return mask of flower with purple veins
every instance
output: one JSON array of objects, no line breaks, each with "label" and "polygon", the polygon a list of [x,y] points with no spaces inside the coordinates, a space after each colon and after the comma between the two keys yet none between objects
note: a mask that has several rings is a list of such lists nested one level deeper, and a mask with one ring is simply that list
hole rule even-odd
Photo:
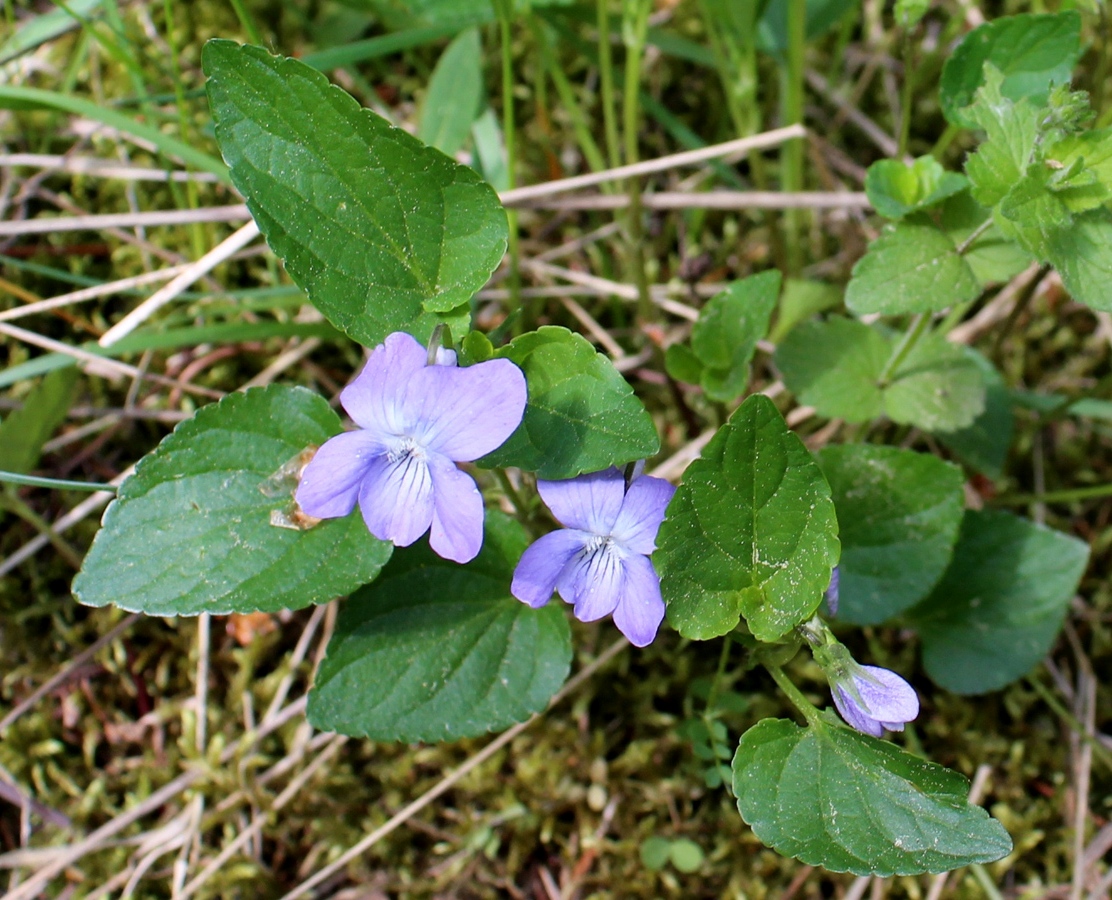
[{"label": "flower with purple veins", "polygon": [[375,348],[361,373],[340,393],[341,404],[359,428],[328,439],[306,466],[295,496],[303,512],[322,519],[348,516],[357,502],[369,530],[377,538],[407,547],[429,530],[431,548],[442,557],[464,564],[474,558],[482,545],[484,505],[475,480],[455,464],[472,461],[498,448],[520,424],[528,398],[523,372],[510,360],[491,360],[463,368],[456,367],[454,353],[440,350],[431,366],[427,350],[407,333],[395,332]]},{"label": "flower with purple veins", "polygon": [[861,665],[851,661],[843,676],[831,682],[832,696],[837,710],[849,725],[859,731],[880,738],[884,730],[903,731],[905,723],[914,720],[919,712],[919,701],[915,691],[908,682],[894,672],[880,667]]},{"label": "flower with purple veins", "polygon": [[562,481],[537,480],[538,492],[563,528],[541,537],[526,550],[514,571],[511,594],[535,608],[545,605],[555,591],[573,607],[574,616],[587,623],[613,614],[615,625],[635,646],[644,647],[654,639],[665,612],[658,576],[648,556],[655,550],[656,535],[675,488],[666,481],[649,476],[636,477],[627,485],[622,472],[614,468]]}]

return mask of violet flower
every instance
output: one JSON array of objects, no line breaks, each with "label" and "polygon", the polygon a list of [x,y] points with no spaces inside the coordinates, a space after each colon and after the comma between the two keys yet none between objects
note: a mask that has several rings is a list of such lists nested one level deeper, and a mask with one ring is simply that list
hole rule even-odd
[{"label": "violet flower", "polygon": [[410,545],[431,528],[429,545],[440,556],[463,564],[478,555],[483,535],[484,501],[473,478],[456,467],[456,462],[475,460],[499,447],[521,423],[528,395],[523,372],[510,360],[491,360],[464,368],[456,368],[454,353],[439,351],[434,365],[429,365],[427,349],[406,333],[395,332],[374,350],[360,374],[340,393],[341,404],[360,429],[335,436],[322,445],[304,471],[295,497],[303,512],[322,519],[349,515],[357,501],[368,528],[375,537],[402,546]]},{"label": "violet flower", "polygon": [[839,590],[840,576],[839,567],[835,566],[832,571],[829,583],[824,593],[824,599],[828,615],[833,618],[837,616],[839,605]]},{"label": "violet flower", "polygon": [[654,639],[665,612],[658,576],[648,556],[654,551],[657,532],[675,488],[666,481],[649,476],[635,477],[627,488],[623,473],[614,468],[562,481],[537,481],[539,493],[557,520],[566,527],[541,537],[526,550],[514,571],[511,594],[535,608],[545,605],[555,591],[572,606],[575,617],[588,623],[612,614],[616,626],[635,646],[644,647]]},{"label": "violet flower", "polygon": [[892,671],[879,667],[863,665],[852,662],[841,677],[830,682],[834,704],[844,720],[856,730],[880,738],[884,730],[903,731],[905,723],[915,719],[919,712],[919,702],[916,692],[907,681]]}]

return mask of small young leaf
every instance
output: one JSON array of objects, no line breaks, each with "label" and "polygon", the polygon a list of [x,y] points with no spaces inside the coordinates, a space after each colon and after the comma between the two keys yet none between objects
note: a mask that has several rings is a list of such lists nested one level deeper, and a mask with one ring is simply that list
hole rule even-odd
[{"label": "small young leaf", "polygon": [[965,354],[976,363],[981,372],[985,387],[985,408],[972,424],[961,429],[938,435],[938,440],[969,466],[993,479],[1001,478],[1014,433],[1015,420],[1012,397],[1001,375],[985,357],[973,349],[966,347]]},{"label": "small young leaf", "polygon": [[909,613],[922,638],[924,667],[939,686],[959,694],[977,694],[997,690],[1026,674],[1049,652],[1089,559],[1089,546],[1075,538],[1002,511],[971,511],[966,512],[951,565],[930,596]]},{"label": "small young leaf", "polygon": [[483,92],[481,39],[477,29],[471,28],[464,31],[451,42],[438,61],[429,81],[427,93],[421,108],[417,137],[424,143],[452,157],[462,147],[478,114]]},{"label": "small young leaf", "polygon": [[744,618],[757,639],[772,642],[815,613],[838,557],[837,525],[828,485],[812,457],[769,399],[760,394],[749,397],[712,439],[700,458],[689,466],[659,532],[655,558],[670,622],[683,636],[702,640],[728,633]]},{"label": "small young leaf", "polygon": [[986,70],[986,81],[977,92],[975,102],[964,113],[986,133],[986,139],[966,162],[965,171],[972,185],[972,195],[977,202],[987,208],[994,207],[1024,178],[1034,155],[1045,113],[1026,99],[1015,102],[1001,95],[1002,74],[990,65]]},{"label": "small young leaf", "polygon": [[1073,10],[1052,15],[1020,15],[1005,17],[983,24],[966,35],[944,63],[940,83],[940,103],[947,120],[953,124],[970,128],[977,127],[981,123],[970,117],[966,108],[971,104],[978,89],[984,82],[985,63],[1000,69],[1002,75],[1001,94],[1014,101],[1029,97],[1035,107],[1045,103],[1051,84],[1068,84],[1082,51],[1080,40],[1081,16]]},{"label": "small young leaf", "polygon": [[705,392],[711,399],[727,402],[742,394],[748,381],[749,364],[758,341],[765,337],[780,289],[781,277],[779,270],[771,270],[732,283],[725,289],[711,298],[703,308],[692,330],[691,347],[704,367],[701,382]]},{"label": "small young leaf", "polygon": [[930,155],[917,158],[910,166],[896,159],[881,160],[871,165],[867,171],[865,187],[870,203],[879,214],[890,219],[900,219],[911,213],[928,208],[963,190],[968,184],[967,178],[957,173],[948,172]]},{"label": "small young leaf", "polygon": [[483,467],[514,466],[534,472],[543,479],[563,479],[652,456],[659,451],[659,438],[651,418],[620,373],[582,337],[560,327],[546,326],[517,338],[496,353],[497,357],[510,359],[524,370],[528,385],[528,404],[522,424],[500,448],[477,462]]},{"label": "small young leaf", "polygon": [[367,110],[315,70],[295,60],[275,57],[260,48],[215,39],[204,46],[203,59],[218,141],[235,183],[272,248],[285,262],[289,273],[331,322],[355,340],[372,347],[393,331],[405,331],[425,340],[439,322],[447,322],[458,335],[468,330],[470,300],[501,260],[507,244],[506,216],[494,192],[471,168],[463,167]]},{"label": "small young leaf", "polygon": [[566,678],[571,660],[570,627],[559,604],[533,609],[509,595],[513,566],[529,541],[520,524],[488,509],[483,549],[475,560],[463,567],[442,559],[423,545],[399,550],[377,581],[354,594],[342,607],[334,634],[310,695],[306,716],[317,729],[388,741],[443,741],[475,736],[505,728],[541,711]]},{"label": "small young leaf", "polygon": [[830,485],[840,527],[839,596],[837,619],[858,624],[878,624],[906,610],[924,597],[942,575],[949,563],[964,509],[963,477],[960,469],[933,456],[893,447],[858,444],[831,446],[820,452],[818,461]]},{"label": "small young leaf", "polygon": [[71,405],[78,375],[76,368],[66,368],[49,373],[38,386],[27,395],[22,408],[10,413],[0,426],[0,470],[27,475],[38,465],[44,444],[65,419]]},{"label": "small young leaf", "polygon": [[1075,299],[1099,311],[1112,311],[1112,292],[1108,289],[1112,281],[1112,212],[1102,207],[1074,217],[1070,228],[1061,230],[1051,235],[1048,242],[1048,258],[1057,270],[1065,287]]},{"label": "small young leaf", "polygon": [[372,537],[358,513],[303,529],[272,525],[272,516],[287,517],[293,509],[297,455],[341,431],[341,422],[325,399],[304,389],[275,385],[230,395],[181,424],[138,464],[105,512],[103,524],[72,587],[79,602],[92,606],[116,605],[126,610],[161,616],[238,613],[295,609],[344,595],[373,579],[392,553],[392,545]]},{"label": "small young leaf", "polygon": [[672,844],[668,839],[654,835],[642,842],[639,853],[642,864],[647,868],[654,871],[659,871],[668,863],[671,853]]},{"label": "small young leaf", "polygon": [[1059,171],[1069,171],[1079,164],[1083,173],[1089,177],[1083,180],[1075,179],[1058,188],[1058,196],[1072,212],[1083,212],[1107,203],[1112,197],[1112,127],[1078,134],[1069,135],[1047,149],[1046,158],[1051,165],[1060,167]]},{"label": "small young leaf", "polygon": [[888,315],[939,311],[975,298],[980,292],[980,286],[969,264],[959,253],[952,239],[927,219],[917,217],[888,228],[870,245],[865,255],[856,264],[846,290],[845,303],[856,314],[878,313]]},{"label": "small young leaf", "polygon": [[705,859],[705,855],[701,847],[692,840],[685,838],[679,838],[671,843],[670,850],[670,858],[673,866],[679,871],[686,874],[694,873],[702,866]]},{"label": "small young leaf", "polygon": [[968,782],[961,775],[903,751],[891,743],[835,725],[821,724],[803,728],[783,719],[764,719],[742,736],[733,763],[733,784],[739,811],[759,839],[782,854],[837,872],[885,876],[943,872],[973,863],[993,862],[1011,852],[1012,842],[1004,828],[980,808],[967,803]]},{"label": "small young leaf", "polygon": [[700,384],[703,371],[703,365],[690,347],[686,344],[677,343],[669,346],[665,354],[665,368],[669,376],[677,381],[689,384]]}]

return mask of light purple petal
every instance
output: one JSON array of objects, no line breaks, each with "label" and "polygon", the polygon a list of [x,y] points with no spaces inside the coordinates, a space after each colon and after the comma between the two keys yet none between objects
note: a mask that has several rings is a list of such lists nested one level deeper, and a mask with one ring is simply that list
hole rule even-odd
[{"label": "light purple petal", "polygon": [[515,569],[511,586],[513,596],[535,608],[543,606],[550,600],[562,572],[583,549],[590,536],[582,532],[568,529],[561,529],[545,535],[529,546],[523,554]]},{"label": "light purple petal", "polygon": [[435,365],[454,367],[458,364],[456,350],[441,347],[437,347],[435,353]]},{"label": "light purple petal", "polygon": [[494,450],[507,440],[521,422],[527,402],[527,388],[523,371],[511,361],[498,359],[463,368],[436,365],[425,368],[414,377],[415,389],[410,392],[407,411],[415,417],[416,428],[412,435],[430,450],[456,461],[471,461]]},{"label": "light purple petal", "polygon": [[360,488],[359,505],[368,528],[375,537],[392,542],[397,546],[409,546],[430,528],[433,516],[433,488],[427,462],[418,455],[408,455],[394,463],[384,454],[375,458],[367,470]]},{"label": "light purple petal", "polygon": [[649,555],[655,550],[655,539],[668,504],[677,489],[665,480],[649,476],[642,476],[633,481],[625,495],[623,505],[611,532],[614,538],[627,549],[635,553]]},{"label": "light purple petal", "polygon": [[914,689],[900,676],[884,668],[871,666],[856,666],[850,677],[860,700],[854,698],[844,685],[835,684],[832,693],[836,707],[848,724],[860,731],[880,737],[885,728],[895,731],[902,731],[905,723],[914,719],[919,713],[919,701]]},{"label": "light purple petal", "polygon": [[909,683],[896,673],[880,667],[864,665],[860,667],[864,674],[855,674],[853,680],[868,715],[884,724],[892,730],[902,730],[903,723],[916,719],[919,712],[919,702],[916,692]]},{"label": "light purple petal", "polygon": [[562,598],[573,605],[573,613],[580,621],[591,622],[603,618],[614,611],[622,597],[625,564],[624,555],[615,544],[603,544],[593,551],[575,560],[566,567],[557,583],[557,590]]},{"label": "light purple petal", "polygon": [[850,726],[859,731],[880,738],[884,732],[881,723],[867,715],[841,686],[835,685],[832,691],[832,697],[838,711],[842,717]]},{"label": "light purple petal", "polygon": [[389,335],[382,344],[376,347],[359,375],[341,392],[340,399],[344,408],[357,424],[382,436],[407,434],[411,430],[420,407],[420,391],[414,377],[426,368],[427,350],[408,334],[396,332]]},{"label": "light purple petal", "polygon": [[569,480],[555,481],[538,480],[537,487],[542,498],[557,520],[566,527],[578,529],[598,535],[609,535],[621,510],[625,494],[624,476],[616,468],[612,467],[604,471],[582,475]]},{"label": "light purple petal", "polygon": [[832,571],[828,586],[824,594],[824,598],[828,614],[832,617],[836,617],[839,606],[840,576],[839,566],[835,566]]},{"label": "light purple petal", "polygon": [[338,435],[325,442],[304,469],[294,498],[304,512],[318,518],[332,518],[346,516],[352,511],[358,498],[360,483],[374,458],[384,451],[373,434],[365,431],[354,431]]},{"label": "light purple petal", "polygon": [[613,616],[615,625],[634,646],[643,647],[652,642],[665,615],[665,607],[661,595],[659,579],[650,561],[645,555],[627,556],[625,563],[625,576],[621,598]]},{"label": "light purple petal", "polygon": [[433,489],[434,509],[429,541],[432,549],[443,558],[462,563],[468,562],[476,557],[482,545],[484,514],[483,498],[473,478],[445,457],[430,453],[428,460]]}]

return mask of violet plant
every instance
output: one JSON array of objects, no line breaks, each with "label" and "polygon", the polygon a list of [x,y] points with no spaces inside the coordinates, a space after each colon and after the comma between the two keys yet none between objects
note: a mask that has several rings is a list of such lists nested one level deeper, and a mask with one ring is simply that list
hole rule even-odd
[{"label": "violet plant", "polygon": [[[370,358],[338,398],[356,427],[348,431],[325,398],[297,386],[256,388],[203,408],[138,465],[111,506],[73,590],[82,602],[166,615],[294,609],[347,596],[307,708],[313,726],[381,740],[448,740],[502,729],[543,709],[570,672],[573,632],[555,594],[585,623],[607,618],[638,648],[672,630],[691,642],[722,639],[724,670],[734,647],[768,671],[803,719],[766,718],[742,733],[729,768],[738,809],[763,842],[810,864],[862,874],[915,874],[999,859],[1012,850],[1004,827],[966,799],[966,780],[882,738],[915,721],[921,696],[900,673],[854,660],[819,613],[841,626],[897,621],[919,633],[927,679],[915,680],[926,708],[936,688],[972,694],[994,690],[1029,672],[1053,642],[1086,564],[1089,549],[1077,540],[1008,513],[965,509],[963,468],[934,455],[861,441],[810,452],[768,396],[747,393],[751,357],[768,337],[787,390],[825,416],[864,424],[882,418],[930,433],[969,469],[994,476],[1009,449],[1011,401],[1000,401],[1000,377],[984,358],[945,337],[986,290],[1030,264],[1053,265],[1076,300],[1109,310],[1101,275],[1112,257],[1108,129],[1089,131],[1087,100],[1066,87],[1080,50],[1076,12],[992,22],[961,43],[942,75],[942,106],[953,124],[985,135],[961,173],[944,171],[932,158],[884,161],[869,170],[869,197],[890,222],[857,265],[844,295],[849,315],[807,316],[817,305],[772,270],[733,283],[703,307],[687,341],[667,348],[667,371],[733,409],[675,487],[637,468],[661,450],[656,423],[618,371],[580,335],[549,325],[504,339],[471,330],[475,295],[501,261],[508,244],[507,214],[481,175],[385,122],[306,65],[253,47],[213,40],[203,52],[216,135],[232,177],[276,255],[330,323],[367,349]],[[829,682],[835,712],[820,710],[795,680],[816,680],[792,659],[806,646]],[[1045,68],[1011,51],[1024,40],[1053,45]]]}]

